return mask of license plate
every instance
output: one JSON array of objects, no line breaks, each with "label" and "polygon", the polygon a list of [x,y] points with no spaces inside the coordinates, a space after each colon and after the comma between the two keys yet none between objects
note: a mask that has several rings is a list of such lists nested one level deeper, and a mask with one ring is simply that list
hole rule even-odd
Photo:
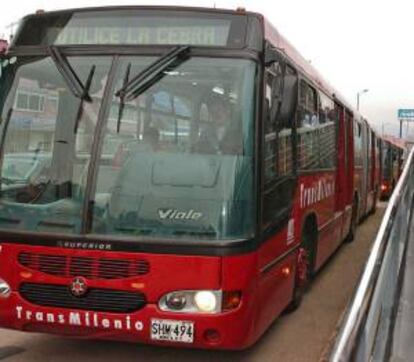
[{"label": "license plate", "polygon": [[166,341],[188,343],[193,343],[194,339],[194,322],[185,321],[169,320],[151,319],[151,340]]}]

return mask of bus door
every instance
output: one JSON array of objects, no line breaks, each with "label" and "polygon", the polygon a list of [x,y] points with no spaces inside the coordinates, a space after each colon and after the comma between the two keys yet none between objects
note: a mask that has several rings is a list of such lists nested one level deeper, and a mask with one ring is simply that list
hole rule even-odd
[{"label": "bus door", "polygon": [[367,190],[367,204],[365,210],[366,213],[370,211],[373,205],[374,201],[374,186],[375,164],[375,138],[373,132],[369,129],[367,124],[367,157],[368,161]]},{"label": "bus door", "polygon": [[345,208],[346,204],[347,192],[347,185],[348,181],[346,175],[347,175],[348,167],[347,142],[346,143],[347,133],[345,121],[345,116],[344,107],[336,103],[335,108],[337,115],[338,124],[337,127],[337,157],[336,180],[336,189],[335,212],[342,212]]},{"label": "bus door", "polygon": [[354,198],[354,180],[355,176],[354,161],[354,122],[352,113],[348,110],[345,110],[345,150],[346,154],[345,163],[345,173],[344,177],[345,189],[345,205],[344,203],[345,211],[342,226],[342,231],[341,238],[342,240],[349,234],[351,225],[352,214],[352,210]]},{"label": "bus door", "polygon": [[338,147],[336,179],[337,190],[336,195],[336,206],[335,211],[343,213],[341,220],[341,235],[340,240],[343,240],[348,233],[350,228],[353,194],[353,184],[354,180],[353,161],[354,154],[353,151],[353,123],[352,114],[346,110],[340,105],[336,103],[336,108],[339,115],[338,134]]},{"label": "bus door", "polygon": [[345,120],[347,133],[346,134],[347,159],[346,180],[347,178],[346,202],[346,206],[352,206],[354,197],[354,179],[355,175],[354,164],[354,123],[353,116],[351,112],[347,110],[345,114]]},{"label": "bus door", "polygon": [[360,217],[364,216],[367,210],[367,206],[369,183],[369,175],[371,166],[371,162],[369,148],[370,150],[369,136],[368,129],[366,121],[363,121],[362,126],[362,170],[363,168],[362,176],[362,180],[361,206],[360,211],[361,209]]},{"label": "bus door", "polygon": [[370,137],[369,148],[370,168],[369,173],[369,191],[372,192],[374,191],[375,177],[375,170],[377,166],[375,160],[375,137],[374,132],[370,131],[369,133]]},{"label": "bus door", "polygon": [[[263,243],[258,253],[258,261],[261,272],[258,283],[260,307],[260,316],[257,325],[264,325],[268,323],[268,315],[274,315],[289,302],[290,295],[286,292],[286,288],[294,288],[294,277],[280,279],[280,267],[296,260],[295,254],[267,270],[266,266],[272,265],[272,261],[276,260],[294,247],[295,239],[294,228],[300,226],[292,214],[294,207],[294,195],[297,185],[295,142],[295,130],[296,124],[293,117],[282,122],[277,116],[278,96],[283,74],[280,65],[276,63],[267,68],[265,74],[265,90],[263,127],[262,136],[263,141],[262,178],[261,196],[262,200],[262,222]],[[290,68],[286,67],[286,74],[294,79],[297,77]]]},{"label": "bus door", "polygon": [[373,131],[371,131],[371,140],[372,148],[371,150],[373,163],[372,167],[371,178],[371,189],[374,194],[374,198],[373,202],[375,205],[375,199],[377,196],[377,186],[378,182],[379,164],[379,154],[378,139]]}]

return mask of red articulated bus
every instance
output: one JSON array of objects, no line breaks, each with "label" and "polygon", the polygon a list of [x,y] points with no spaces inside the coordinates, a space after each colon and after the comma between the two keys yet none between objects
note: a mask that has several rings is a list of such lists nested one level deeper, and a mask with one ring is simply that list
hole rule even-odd
[{"label": "red articulated bus", "polygon": [[390,197],[401,174],[402,170],[403,162],[403,158],[405,149],[405,145],[398,140],[392,137],[382,137],[381,154],[382,166],[381,177],[381,193],[380,195],[381,199],[386,200]]},{"label": "red articulated bus", "polygon": [[1,125],[0,262],[0,327],[22,330],[184,347],[242,349],[253,345],[282,311],[297,308],[307,282],[344,240],[352,241],[358,221],[375,209],[379,195],[380,155],[378,138],[366,122],[260,14],[229,10],[165,7],[114,7],[41,13],[24,18],[2,65],[0,92]]}]

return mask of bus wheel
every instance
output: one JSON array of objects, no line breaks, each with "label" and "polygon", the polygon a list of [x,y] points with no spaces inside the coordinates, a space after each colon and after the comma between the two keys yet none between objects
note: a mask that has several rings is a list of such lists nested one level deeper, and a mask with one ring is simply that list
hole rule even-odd
[{"label": "bus wheel", "polygon": [[356,230],[358,222],[358,203],[356,198],[353,203],[352,210],[351,223],[349,232],[345,239],[345,242],[350,243],[355,239]]},{"label": "bus wheel", "polygon": [[303,233],[301,246],[299,247],[297,259],[296,270],[295,283],[292,300],[287,307],[285,311],[289,313],[295,311],[300,305],[302,301],[304,294],[313,274],[314,254],[314,245],[312,241],[314,237],[313,232],[309,228],[305,228]]}]

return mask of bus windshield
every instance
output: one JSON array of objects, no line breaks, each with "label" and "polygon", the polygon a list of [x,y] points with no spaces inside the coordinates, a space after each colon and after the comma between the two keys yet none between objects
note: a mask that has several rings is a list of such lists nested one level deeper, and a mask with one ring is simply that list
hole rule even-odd
[{"label": "bus windshield", "polygon": [[[254,231],[253,155],[254,99],[256,64],[250,60],[223,58],[191,57],[153,75],[150,82],[143,82],[138,94],[133,90],[126,98],[121,89],[160,58],[151,56],[60,56],[60,63],[48,56],[14,57],[3,63],[0,88],[1,116],[1,148],[2,152],[0,210],[0,229],[66,234],[85,233],[126,237],[143,236],[158,238],[236,239],[250,237]],[[76,94],[71,79],[77,81],[83,94]],[[70,77],[62,71],[62,66],[71,73]]]}]

